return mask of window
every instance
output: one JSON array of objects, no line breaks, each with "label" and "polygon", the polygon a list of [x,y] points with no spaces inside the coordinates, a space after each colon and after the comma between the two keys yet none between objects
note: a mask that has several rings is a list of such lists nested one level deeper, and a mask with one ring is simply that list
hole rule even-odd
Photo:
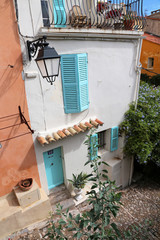
[{"label": "window", "polygon": [[102,131],[98,133],[98,149],[101,150],[99,149],[104,149],[106,144],[106,131]]},{"label": "window", "polygon": [[41,0],[42,15],[43,19],[43,25],[46,26],[50,26],[49,12],[48,5],[48,1],[46,0]]},{"label": "window", "polygon": [[61,67],[62,83],[63,91],[64,109],[65,113],[77,113],[83,111],[89,107],[88,90],[88,65],[87,54],[85,53],[83,54],[72,54],[62,55],[61,58]]},{"label": "window", "polygon": [[154,58],[148,58],[148,68],[153,68],[154,62]]}]

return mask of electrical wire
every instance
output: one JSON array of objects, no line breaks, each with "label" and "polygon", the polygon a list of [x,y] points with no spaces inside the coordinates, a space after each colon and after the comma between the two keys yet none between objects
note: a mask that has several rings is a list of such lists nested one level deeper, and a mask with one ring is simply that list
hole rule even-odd
[{"label": "electrical wire", "polygon": [[143,67],[142,68],[142,69],[155,74],[158,75],[160,75],[160,74],[147,69]]}]

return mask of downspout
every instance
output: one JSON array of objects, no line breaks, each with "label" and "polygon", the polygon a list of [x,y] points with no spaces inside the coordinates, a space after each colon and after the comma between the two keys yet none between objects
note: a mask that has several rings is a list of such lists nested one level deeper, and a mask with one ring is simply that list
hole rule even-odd
[{"label": "downspout", "polygon": [[[137,107],[138,98],[139,90],[140,82],[141,70],[142,64],[140,62],[140,58],[142,43],[142,39],[141,37],[138,41],[137,51],[136,58],[136,63],[135,70],[137,74],[136,78],[135,89],[134,97],[133,101],[135,102],[135,110]],[[131,185],[133,171],[134,163],[134,158],[132,155],[131,160],[130,172],[129,177],[129,185]]]}]

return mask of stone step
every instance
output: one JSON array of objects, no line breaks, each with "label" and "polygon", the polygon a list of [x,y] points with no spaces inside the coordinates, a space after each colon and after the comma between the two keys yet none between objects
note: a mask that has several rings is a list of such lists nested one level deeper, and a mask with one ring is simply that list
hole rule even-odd
[{"label": "stone step", "polygon": [[[64,211],[69,208],[70,209],[74,207],[75,206],[75,202],[73,198],[69,198],[69,199],[64,200],[60,202],[59,202],[62,207],[63,205],[63,211]],[[56,215],[56,211],[57,207],[56,205],[58,204],[56,204],[52,205],[53,216],[54,215]]]},{"label": "stone step", "polygon": [[61,185],[57,187],[55,187],[52,191],[52,192],[49,196],[50,202],[52,206],[55,205],[60,202],[68,199],[71,197],[69,192],[66,188],[64,184],[62,185]]}]

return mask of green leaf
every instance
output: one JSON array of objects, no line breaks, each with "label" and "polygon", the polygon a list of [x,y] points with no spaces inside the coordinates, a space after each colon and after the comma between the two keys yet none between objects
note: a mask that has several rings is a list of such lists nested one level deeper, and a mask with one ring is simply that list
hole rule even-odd
[{"label": "green leaf", "polygon": [[118,236],[118,237],[122,237],[121,236],[119,229],[118,229],[116,224],[114,223],[111,224],[111,225],[114,230]]},{"label": "green leaf", "polygon": [[59,222],[59,224],[66,224],[66,222],[62,219],[60,219]]},{"label": "green leaf", "polygon": [[106,173],[107,173],[109,172],[105,169],[101,170]]}]

